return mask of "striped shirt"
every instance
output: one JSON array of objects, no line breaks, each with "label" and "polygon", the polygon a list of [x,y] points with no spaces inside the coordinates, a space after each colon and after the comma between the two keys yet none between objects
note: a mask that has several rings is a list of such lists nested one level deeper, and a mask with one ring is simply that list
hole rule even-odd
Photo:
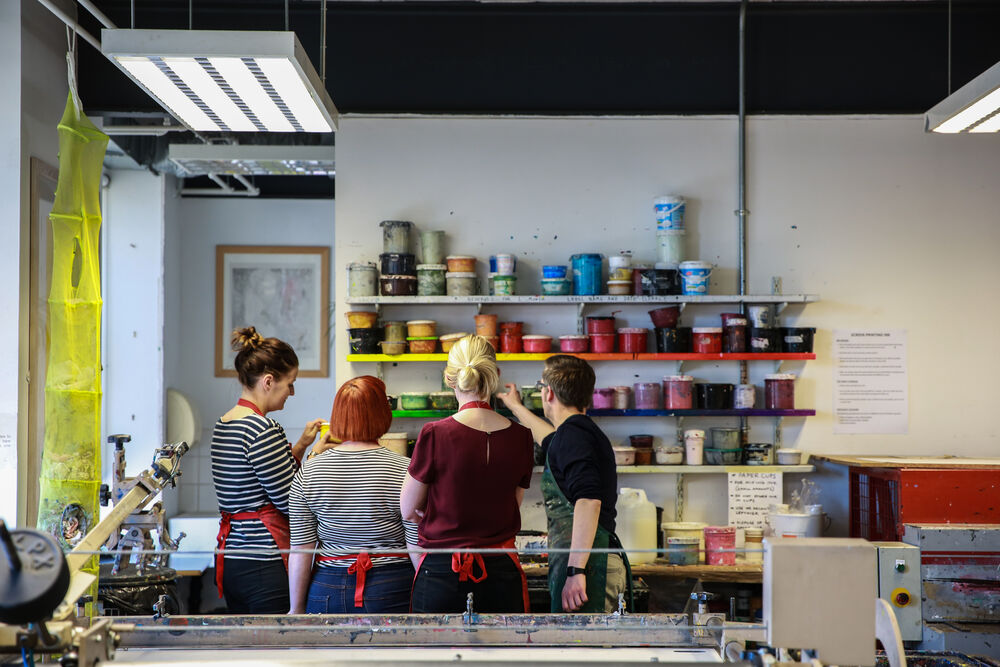
[{"label": "striped shirt", "polygon": [[[410,459],[383,448],[359,451],[329,450],[305,462],[293,481],[289,495],[289,509],[292,547],[317,542],[321,553],[326,556],[356,554],[366,550],[382,549],[406,551],[407,543],[417,545],[417,525],[402,520],[400,508],[400,492]],[[372,555],[373,567],[406,562],[407,558]],[[318,562],[320,567],[349,567],[354,559]]]},{"label": "striped shirt", "polygon": [[[214,429],[211,448],[213,478],[220,512],[232,513],[255,511],[270,503],[286,515],[288,511],[288,491],[299,464],[293,456],[283,428],[274,419],[253,414],[228,422],[218,421]],[[224,557],[260,561],[278,560],[282,557],[276,552],[277,546],[264,524],[258,519],[233,521],[226,545],[227,550],[250,550],[253,554],[227,553]]]}]

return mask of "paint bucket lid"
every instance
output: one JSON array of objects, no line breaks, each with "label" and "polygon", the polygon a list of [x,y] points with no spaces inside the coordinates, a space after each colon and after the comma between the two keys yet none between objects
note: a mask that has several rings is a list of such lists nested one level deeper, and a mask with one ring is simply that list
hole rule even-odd
[{"label": "paint bucket lid", "polygon": [[348,270],[376,270],[376,265],[372,262],[353,262],[347,265]]},{"label": "paint bucket lid", "polygon": [[433,320],[409,320],[411,321],[406,321],[406,325],[411,326],[420,325],[433,324],[437,323]]},{"label": "paint bucket lid", "polygon": [[548,335],[534,334],[527,335],[523,335],[522,338],[524,340],[541,340],[546,339],[551,340],[552,337]]},{"label": "paint bucket lid", "polygon": [[672,376],[668,376],[664,377],[664,381],[683,382],[693,382],[693,376],[685,375],[676,375]]},{"label": "paint bucket lid", "polygon": [[425,337],[407,337],[406,340],[409,341],[433,340],[435,341],[438,340],[438,336],[429,336]]},{"label": "paint bucket lid", "polygon": [[684,198],[680,196],[672,195],[662,195],[654,198],[654,204],[677,204],[684,203]]},{"label": "paint bucket lid", "polygon": [[617,330],[619,334],[629,334],[648,333],[648,330],[644,328],[627,327],[625,328],[620,328]]},{"label": "paint bucket lid", "polygon": [[694,327],[691,332],[696,334],[700,333],[702,334],[711,333],[722,333],[722,327]]},{"label": "paint bucket lid", "polygon": [[461,255],[450,255],[445,258],[447,262],[447,260],[464,260],[471,259],[475,260],[476,258],[475,256]]},{"label": "paint bucket lid", "polygon": [[447,269],[445,264],[416,264],[416,271],[442,271]]},{"label": "paint bucket lid", "polygon": [[476,278],[478,273],[472,272],[447,272],[445,275],[446,279],[451,278]]},{"label": "paint bucket lid", "polygon": [[499,253],[490,257],[493,258],[497,258],[495,259],[506,258],[513,258],[515,255],[508,253]]},{"label": "paint bucket lid", "polygon": [[454,333],[442,334],[439,338],[442,342],[446,342],[454,340],[459,340],[471,334],[465,332],[458,332]]},{"label": "paint bucket lid", "polygon": [[706,524],[701,522],[678,522],[661,522],[661,529],[666,530],[695,530],[702,531],[706,526]]},{"label": "paint bucket lid", "polygon": [[684,431],[684,438],[691,437],[698,437],[703,438],[705,435],[705,431],[701,429],[689,429]]},{"label": "paint bucket lid", "polygon": [[570,278],[542,278],[541,281],[543,284],[546,283],[550,284],[559,283],[566,283],[570,282]]},{"label": "paint bucket lid", "polygon": [[633,281],[629,280],[608,280],[607,283],[609,286],[616,285],[631,285]]},{"label": "paint bucket lid", "polygon": [[660,271],[664,271],[668,270],[673,271],[677,271],[679,265],[675,263],[667,262],[658,262],[654,264],[654,269]]},{"label": "paint bucket lid", "polygon": [[582,335],[576,334],[578,335],[560,335],[559,338],[561,340],[589,340],[589,337],[586,335]]},{"label": "paint bucket lid", "polygon": [[412,226],[413,223],[409,221],[389,220],[385,220],[380,222],[380,227],[393,227],[400,226],[407,227]]},{"label": "paint bucket lid", "polygon": [[711,263],[698,260],[692,260],[688,261],[681,262],[679,266],[681,270],[711,269],[712,265]]},{"label": "paint bucket lid", "polygon": [[571,255],[571,260],[599,260],[603,258],[603,255],[599,253],[579,253],[577,254]]},{"label": "paint bucket lid", "polygon": [[735,535],[736,528],[731,526],[707,526],[703,529],[706,535]]},{"label": "paint bucket lid", "polygon": [[[398,396],[417,397],[425,397],[430,394],[427,392],[401,392]],[[387,433],[386,436],[391,435]]]},{"label": "paint bucket lid", "polygon": [[668,229],[664,230],[657,230],[657,236],[681,236],[686,234],[686,230],[682,229]]},{"label": "paint bucket lid", "polygon": [[796,375],[789,373],[778,373],[776,374],[771,374],[765,375],[765,380],[796,380]]}]

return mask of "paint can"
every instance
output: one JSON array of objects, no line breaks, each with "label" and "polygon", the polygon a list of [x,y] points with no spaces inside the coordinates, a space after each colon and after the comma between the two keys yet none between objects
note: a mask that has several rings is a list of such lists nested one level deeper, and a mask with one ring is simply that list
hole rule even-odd
[{"label": "paint can", "polygon": [[493,287],[493,294],[497,296],[511,296],[516,294],[517,290],[517,275],[499,273],[493,277],[492,283]]},{"label": "paint can", "polygon": [[692,329],[689,327],[678,327],[674,328],[656,328],[655,332],[657,353],[687,353],[691,351],[692,343]]},{"label": "paint can", "polygon": [[688,375],[667,376],[663,380],[664,408],[668,410],[685,409],[693,409],[693,377]]},{"label": "paint can", "polygon": [[728,526],[708,526],[704,528],[706,555],[706,565],[735,565],[735,528]]},{"label": "paint can", "polygon": [[667,557],[670,565],[697,565],[699,561],[699,554],[700,538],[696,537],[668,537],[667,542],[668,553]]},{"label": "paint can", "polygon": [[813,350],[813,341],[815,332],[815,328],[805,327],[781,327],[781,351],[788,353],[811,353]]},{"label": "paint can", "polygon": [[658,263],[665,265],[665,268],[677,269],[681,262],[684,261],[685,247],[686,231],[682,229],[671,229],[657,232],[657,253]]},{"label": "paint can", "polygon": [[752,384],[739,384],[735,386],[733,404],[734,409],[751,409],[755,406],[756,387]]},{"label": "paint can", "polygon": [[712,266],[709,262],[697,261],[686,261],[680,263],[679,269],[682,280],[682,293],[685,295],[704,295],[709,293],[709,278],[712,271]]},{"label": "paint can", "polygon": [[763,530],[759,528],[746,528],[744,531],[744,548],[747,550],[744,557],[747,562],[763,562],[763,547],[762,543],[763,535]]},{"label": "paint can", "polygon": [[785,538],[802,538],[807,537],[812,515],[804,513],[773,513],[768,516],[768,520],[773,536]]},{"label": "paint can", "polygon": [[749,327],[747,336],[749,345],[749,351],[753,353],[776,353],[780,351],[780,329]]},{"label": "paint can", "polygon": [[[513,275],[516,271],[516,256],[508,253],[501,253],[491,257],[491,271],[495,271],[497,274],[506,275]],[[496,269],[492,269],[492,263],[495,260]]]},{"label": "paint can", "polygon": [[685,463],[688,465],[703,465],[705,430],[697,429],[689,429],[684,432],[685,451],[686,457]]},{"label": "paint can", "polygon": [[771,328],[774,324],[774,318],[772,304],[748,304],[746,308],[749,325],[756,328]]},{"label": "paint can", "polygon": [[602,255],[595,253],[573,254],[570,259],[573,273],[573,289],[575,295],[597,295],[601,294],[602,278]]},{"label": "paint can", "polygon": [[658,383],[635,383],[633,389],[635,408],[638,410],[657,410],[662,409],[663,403],[661,385]]},{"label": "paint can", "polygon": [[383,253],[409,253],[410,239],[410,234],[412,226],[412,222],[395,220],[385,220],[380,223],[383,234]]},{"label": "paint can", "polygon": [[420,296],[437,296],[446,294],[446,265],[442,264],[418,264],[416,267],[417,281],[417,294]]},{"label": "paint can", "polygon": [[671,230],[680,230],[684,229],[685,200],[682,197],[673,195],[657,196],[653,202],[654,214],[656,221],[658,231]]},{"label": "paint can", "polygon": [[377,290],[378,271],[374,263],[370,262],[356,262],[348,264],[348,296],[353,297],[376,296]]},{"label": "paint can", "polygon": [[422,263],[427,264],[443,264],[445,255],[444,248],[444,238],[445,232],[441,230],[426,230],[420,232],[419,239],[420,237]]},{"label": "paint can", "polygon": [[626,251],[608,257],[609,275],[609,281],[631,281],[631,253]]},{"label": "paint can", "polygon": [[788,410],[794,409],[794,386],[795,374],[779,374],[765,375],[765,409]]},{"label": "paint can", "polygon": [[748,443],[744,448],[744,460],[747,465],[773,465],[773,445],[770,443]]}]

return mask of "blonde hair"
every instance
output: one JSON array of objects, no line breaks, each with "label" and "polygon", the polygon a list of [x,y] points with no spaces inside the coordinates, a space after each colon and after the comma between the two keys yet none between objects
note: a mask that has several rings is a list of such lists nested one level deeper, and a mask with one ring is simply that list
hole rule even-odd
[{"label": "blonde hair", "polygon": [[447,386],[465,393],[472,393],[482,399],[488,399],[498,390],[500,381],[495,350],[485,337],[470,334],[456,342],[450,350],[444,376]]}]

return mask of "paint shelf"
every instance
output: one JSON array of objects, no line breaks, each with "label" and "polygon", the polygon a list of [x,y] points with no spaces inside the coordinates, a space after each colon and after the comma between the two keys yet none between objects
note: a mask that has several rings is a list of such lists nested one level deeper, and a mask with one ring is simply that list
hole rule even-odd
[{"label": "paint shelf", "polygon": [[[691,416],[710,417],[807,417],[815,415],[815,410],[769,410],[765,409],[721,410],[702,410],[698,409],[684,410],[641,410],[631,409],[625,410],[605,409],[595,410],[587,410],[587,415],[591,417],[687,417]],[[454,414],[454,410],[425,409],[427,410],[393,410],[393,417],[406,418],[444,418]],[[510,411],[500,407],[497,412],[505,416],[511,416]],[[532,410],[536,414],[542,415],[541,410]]]},{"label": "paint shelf", "polygon": [[447,305],[525,305],[538,304],[542,305],[563,304],[661,304],[684,303],[716,304],[763,303],[811,303],[819,300],[818,295],[783,295],[660,295],[656,296],[614,295],[567,295],[563,296],[535,295],[496,296],[484,295],[460,296],[381,296],[347,297],[344,302],[349,305],[421,305],[428,304]]},{"label": "paint shelf", "polygon": [[[571,353],[552,352],[548,353],[500,353],[496,355],[497,361],[541,361],[558,354],[567,354],[591,361],[779,361],[814,360],[817,356],[813,353],[624,353]],[[448,353],[408,354],[397,355],[375,354],[348,354],[346,358],[347,362],[386,362],[397,363],[420,362],[447,362]]]},{"label": "paint shelf", "polygon": [[[667,564],[664,560],[658,560],[652,563],[636,564],[631,566],[632,574],[636,576],[657,576],[689,579],[693,578],[705,581],[739,583],[762,583],[762,563],[750,563],[738,560],[736,565],[731,566],[711,565],[704,564],[684,566]],[[533,576],[545,576],[548,572],[548,564],[523,563],[522,566],[526,574]]]},{"label": "paint shelf", "polygon": [[[720,474],[746,472],[753,473],[809,473],[814,472],[815,466],[807,464],[799,465],[702,465],[698,466],[680,464],[672,465],[617,466],[616,471],[620,474]],[[543,473],[543,466],[534,466],[533,473]]]},{"label": "paint shelf", "polygon": [[634,355],[636,360],[643,361],[775,361],[804,361],[817,359],[815,353],[639,353]]},{"label": "paint shelf", "polygon": [[[435,409],[407,410],[397,409],[392,411],[393,418],[440,419],[448,417],[456,413],[456,410],[444,409]],[[501,415],[507,417],[512,417],[512,413],[505,408],[499,408],[495,411]],[[532,413],[542,417],[542,410],[532,410]]]}]

